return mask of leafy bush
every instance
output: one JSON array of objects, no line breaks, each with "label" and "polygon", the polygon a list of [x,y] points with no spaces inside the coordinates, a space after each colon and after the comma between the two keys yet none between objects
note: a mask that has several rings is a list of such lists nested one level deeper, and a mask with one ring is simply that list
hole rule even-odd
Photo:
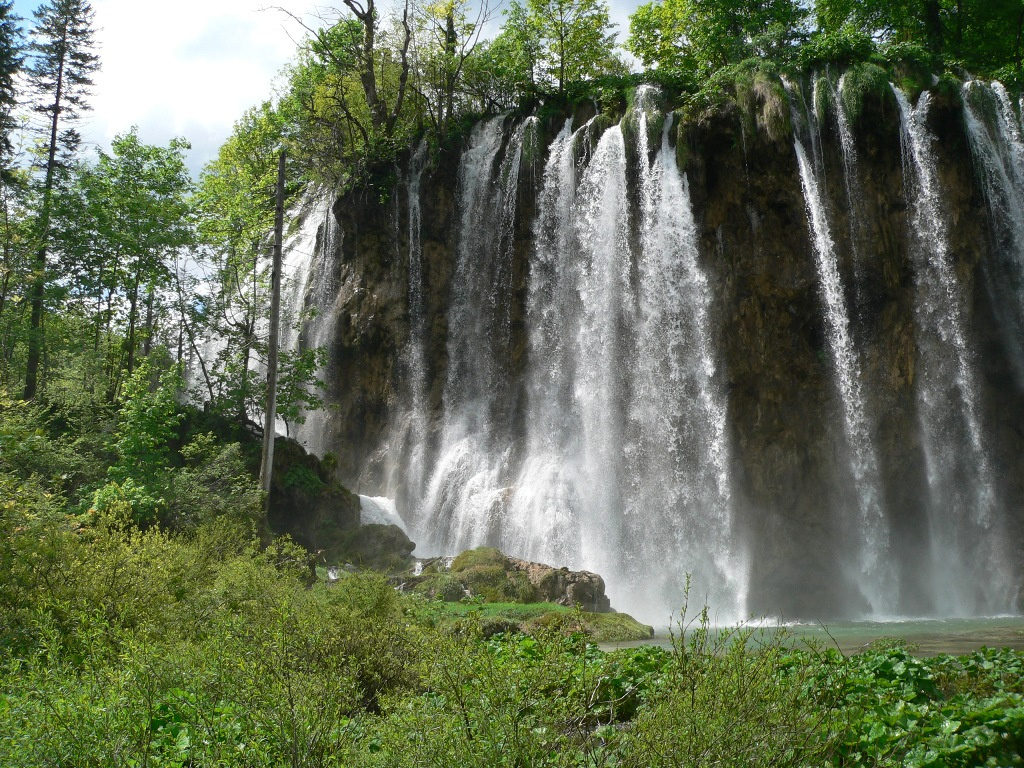
[{"label": "leafy bush", "polygon": [[760,766],[819,765],[829,757],[830,742],[821,735],[830,731],[836,709],[816,695],[813,660],[787,646],[785,632],[748,626],[712,632],[706,607],[689,625],[680,623],[690,634],[674,638],[672,657],[644,707],[637,712],[634,728],[625,738],[622,766],[731,765]]},{"label": "leafy bush", "polygon": [[856,120],[862,113],[867,100],[873,98],[885,98],[890,89],[888,73],[876,64],[865,62],[850,66],[842,77],[842,86],[840,91],[842,106],[850,120]]},{"label": "leafy bush", "polygon": [[844,27],[832,32],[821,32],[814,34],[799,48],[798,61],[803,68],[810,69],[826,64],[848,65],[852,63],[866,61],[876,49],[869,34],[853,27]]}]

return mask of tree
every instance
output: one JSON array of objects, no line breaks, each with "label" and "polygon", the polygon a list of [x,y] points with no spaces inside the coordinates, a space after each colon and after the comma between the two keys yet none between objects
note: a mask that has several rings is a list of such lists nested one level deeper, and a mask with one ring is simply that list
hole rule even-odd
[{"label": "tree", "polygon": [[260,345],[259,323],[265,312],[267,293],[266,237],[273,224],[278,152],[283,136],[281,115],[268,102],[249,111],[236,123],[233,133],[201,175],[198,194],[200,234],[209,251],[212,263],[209,278],[212,287],[206,311],[210,334],[225,341],[212,368],[216,372],[206,386],[212,402],[228,403],[240,420],[248,420],[251,405],[259,396],[250,375],[251,365]]},{"label": "tree", "polygon": [[[556,84],[558,93],[563,93],[568,82],[586,80],[604,69],[612,57],[615,43],[614,25],[610,22],[607,4],[601,0],[527,0],[527,24],[514,34],[521,41],[531,30],[535,30],[541,42],[540,67],[548,79]],[[518,0],[513,0],[509,12],[509,19],[519,27],[523,14],[516,6]],[[520,44],[515,47],[527,54],[525,47]]]},{"label": "tree", "polygon": [[415,88],[426,107],[427,115],[437,137],[443,140],[460,109],[461,90],[466,66],[477,47],[484,26],[491,17],[487,2],[477,4],[475,17],[471,21],[467,12],[470,7],[469,0],[436,0],[419,9],[416,15],[417,22],[414,49],[416,68]]},{"label": "tree", "polygon": [[631,19],[631,33],[626,47],[646,65],[669,70],[691,72],[700,77],[706,77],[719,68],[753,57],[784,58],[803,34],[807,10],[799,0],[660,0],[639,7]]},{"label": "tree", "polygon": [[6,182],[12,147],[9,135],[15,126],[13,112],[17,104],[17,95],[16,80],[23,64],[22,33],[18,23],[21,19],[13,13],[13,0],[0,0],[0,181]]},{"label": "tree", "polygon": [[508,109],[515,105],[519,96],[529,96],[535,93],[542,77],[541,64],[543,53],[542,41],[535,21],[526,7],[517,2],[512,2],[503,12],[506,18],[500,33],[479,50],[478,54],[469,65],[468,79],[476,97],[480,100],[484,109]]},{"label": "tree", "polygon": [[39,240],[31,296],[31,313],[24,399],[34,399],[38,388],[38,375],[43,343],[42,327],[46,284],[47,256],[49,246],[52,197],[58,166],[58,147],[72,148],[77,146],[78,136],[73,129],[60,132],[61,126],[76,121],[84,110],[89,109],[86,99],[92,84],[91,76],[98,69],[99,59],[93,52],[93,10],[87,0],[51,0],[35,11],[36,24],[29,47],[31,62],[26,72],[35,100],[33,110],[48,119],[44,135],[45,162],[42,169],[44,174],[37,234]]},{"label": "tree", "polygon": [[[189,197],[193,186],[182,154],[189,146],[183,139],[173,139],[166,148],[141,143],[135,127],[113,139],[111,155],[101,151],[95,164],[80,163],[73,168],[67,183],[56,188],[53,201],[52,243],[61,258],[65,285],[72,299],[79,303],[85,316],[91,315],[93,353],[98,356],[102,338],[112,345],[107,358],[107,395],[115,398],[124,373],[132,374],[139,352],[148,357],[156,338],[161,290],[170,284],[172,257],[177,250],[194,246],[196,237]],[[115,328],[117,318],[124,322]]]}]

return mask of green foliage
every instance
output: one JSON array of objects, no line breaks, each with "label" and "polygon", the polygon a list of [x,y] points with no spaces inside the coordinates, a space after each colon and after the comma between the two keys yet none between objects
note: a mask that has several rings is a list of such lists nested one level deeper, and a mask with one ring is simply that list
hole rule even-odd
[{"label": "green foliage", "polygon": [[119,460],[109,468],[108,474],[115,480],[123,480],[132,477],[144,481],[157,477],[170,465],[171,443],[176,438],[176,429],[184,415],[179,412],[176,398],[183,385],[180,369],[174,367],[158,375],[147,361],[139,367],[125,384],[124,399],[118,417],[114,443]]},{"label": "green foliage", "polygon": [[[743,765],[748,766],[819,765],[828,757],[830,744],[818,734],[829,732],[836,712],[814,687],[816,669],[812,657],[798,655],[788,643],[785,631],[748,625],[713,632],[706,607],[697,617],[687,619],[685,605],[670,660],[647,707],[637,713],[635,730],[628,735],[629,754],[623,765]],[[829,684],[827,676],[817,681],[826,689]]]},{"label": "green foliage", "polygon": [[767,2],[753,2],[749,0],[660,0],[641,6],[631,18],[631,28],[627,48],[647,66],[694,73],[703,79],[718,69],[751,58],[766,58],[779,62],[788,59],[796,43],[800,40],[806,11],[803,5],[792,0],[771,0]]},{"label": "green foliage", "polygon": [[851,66],[845,71],[841,95],[842,107],[851,120],[856,120],[862,113],[865,102],[869,99],[879,99],[887,97],[890,89],[888,72],[875,64],[868,62],[862,62]]},{"label": "green foliage", "polygon": [[1021,765],[1024,745],[1024,698],[1020,693],[1020,653],[985,650],[959,659],[943,656],[930,660],[914,658],[901,646],[869,652],[844,660],[842,674],[834,679],[840,684],[831,691],[847,715],[845,728],[840,731],[837,746],[837,759],[842,765],[935,766]]},{"label": "green foliage", "polygon": [[830,64],[846,66],[856,62],[866,61],[875,51],[875,45],[869,34],[863,30],[850,26],[845,26],[837,30],[815,33],[800,47],[798,59],[801,66],[808,69]]}]

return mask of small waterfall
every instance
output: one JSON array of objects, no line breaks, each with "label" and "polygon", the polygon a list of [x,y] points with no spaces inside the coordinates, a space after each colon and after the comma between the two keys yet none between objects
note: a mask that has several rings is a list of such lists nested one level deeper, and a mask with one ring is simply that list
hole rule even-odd
[{"label": "small waterfall", "polygon": [[[333,195],[322,189],[310,187],[287,213],[285,221],[298,223],[287,231],[283,242],[280,347],[283,356],[303,350],[328,346],[334,333],[334,313],[337,290],[333,274],[334,257],[341,231],[332,213]],[[310,450],[321,455],[329,449],[325,425],[326,412],[322,409],[303,413],[304,423],[287,423],[279,417],[276,426],[278,434],[290,434]],[[199,351],[206,363],[208,370],[234,363],[238,350],[229,347],[226,337],[213,335],[198,341]],[[208,397],[199,361],[191,359],[186,373],[188,386],[201,399]],[[266,367],[253,354],[250,361],[251,375],[266,380]],[[251,307],[236,305],[229,308],[236,319],[244,317]],[[266,339],[269,319],[264,317],[257,322],[257,333]]]},{"label": "small waterfall", "polygon": [[632,438],[626,442],[626,465],[630,483],[624,499],[624,538],[628,542],[627,581],[634,587],[628,603],[664,610],[679,607],[665,604],[667,595],[677,596],[688,572],[693,577],[693,588],[713,605],[721,618],[738,619],[745,614],[746,564],[734,529],[726,407],[711,330],[711,285],[699,262],[697,235],[686,178],[679,172],[670,139],[674,115],[665,117],[659,148],[653,162],[649,161],[648,124],[652,91],[639,89],[636,111],[641,200],[641,237],[638,271],[637,327],[629,413]]},{"label": "small waterfall", "polygon": [[[284,257],[281,273],[286,285],[282,293],[282,351],[295,353],[302,350],[328,347],[335,332],[338,289],[333,267],[342,232],[332,212],[334,196],[324,190],[311,190],[300,206],[301,216],[299,229],[283,243]],[[322,408],[304,413],[302,423],[290,426],[294,437],[312,453],[323,457],[330,449],[327,425],[328,409]],[[317,377],[323,382],[325,372],[320,370]]]},{"label": "small waterfall", "polygon": [[407,260],[409,336],[399,362],[401,373],[400,379],[406,388],[401,397],[403,409],[395,415],[385,467],[386,487],[401,493],[400,506],[404,509],[409,500],[416,500],[422,495],[426,469],[429,428],[427,350],[427,315],[425,303],[425,279],[422,246],[421,186],[429,155],[427,142],[423,139],[411,158],[406,186],[408,203]]},{"label": "small waterfall", "polygon": [[526,134],[537,130],[535,117],[522,121],[505,143],[504,117],[497,117],[475,127],[462,161],[459,182],[459,240],[448,322],[448,371],[443,394],[443,409],[440,444],[432,471],[414,517],[418,542],[429,552],[439,548],[456,551],[494,541],[500,534],[507,488],[502,485],[511,449],[501,437],[510,434],[510,383],[503,367],[510,357],[512,253],[518,180]]},{"label": "small waterfall", "polygon": [[991,460],[984,441],[974,360],[966,335],[968,316],[965,292],[957,278],[950,249],[949,224],[943,210],[933,137],[925,123],[932,94],[923,92],[915,108],[897,87],[893,88],[901,113],[905,187],[911,210],[911,244],[917,294],[916,309],[919,356],[917,381],[918,405],[929,486],[933,598],[940,615],[977,615],[1012,611],[1012,580],[1005,540],[996,510],[997,502]]},{"label": "small waterfall", "polygon": [[994,260],[988,271],[989,286],[996,312],[1008,337],[1006,345],[1019,383],[1024,387],[1024,349],[1019,340],[1024,337],[1024,139],[1020,122],[1005,88],[997,81],[988,86],[976,81],[964,83],[963,92],[965,122],[972,150],[985,192],[994,247]]},{"label": "small waterfall", "polygon": [[[876,451],[872,438],[861,382],[860,363],[850,331],[849,316],[825,199],[822,194],[824,183],[824,164],[821,155],[816,117],[804,104],[797,86],[787,83],[794,127],[794,147],[798,164],[826,322],[828,341],[842,407],[844,430],[857,497],[858,521],[856,532],[860,539],[855,578],[864,591],[872,614],[894,615],[898,595],[889,555],[889,529],[880,498],[880,478]],[[809,157],[801,133],[809,137],[813,155]]]},{"label": "small waterfall", "polygon": [[863,215],[864,201],[864,193],[858,173],[858,155],[852,129],[843,99],[843,94],[846,83],[846,72],[840,78],[837,87],[830,86],[837,132],[839,137],[844,171],[843,175],[849,220],[850,246],[858,290],[861,282],[862,272],[861,254],[859,250],[860,244],[866,235],[865,228],[866,221]]}]

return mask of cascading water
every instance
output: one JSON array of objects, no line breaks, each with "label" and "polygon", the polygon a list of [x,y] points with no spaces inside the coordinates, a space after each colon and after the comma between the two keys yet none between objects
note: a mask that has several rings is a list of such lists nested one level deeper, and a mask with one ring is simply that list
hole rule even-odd
[{"label": "cascading water", "polygon": [[1003,327],[1009,331],[1006,346],[1014,364],[1018,382],[1024,387],[1024,349],[1019,341],[1024,335],[1024,141],[1021,124],[1003,84],[995,82],[988,86],[976,81],[969,81],[963,87],[965,124],[988,203],[990,226],[994,241],[994,262],[988,274],[989,283]]},{"label": "cascading water", "polygon": [[[286,352],[327,347],[334,334],[338,291],[333,269],[333,261],[342,233],[332,212],[333,196],[320,189],[311,189],[300,204],[300,226],[283,243],[282,276],[283,280],[281,349]],[[279,418],[278,432],[289,432],[312,453],[323,455],[331,449],[325,442],[328,431],[326,427],[327,410],[320,409],[303,413],[304,420],[301,424],[284,425]]]},{"label": "cascading water", "polygon": [[[821,191],[825,183],[816,116],[805,105],[797,87],[787,83],[794,127],[794,144],[799,170],[827,327],[828,341],[842,407],[844,430],[857,497],[859,550],[854,575],[868,601],[871,615],[894,615],[899,594],[889,554],[889,528],[882,506],[877,453],[872,439],[865,399],[861,384],[861,366],[850,331],[849,316],[826,204]],[[810,158],[805,147],[804,134],[809,138],[813,154]],[[834,107],[841,111],[841,103]]]},{"label": "cascading water", "polygon": [[[971,282],[971,275],[1004,277],[1002,289],[1016,291],[1024,274],[1024,144],[1017,109],[995,85],[969,85],[964,115],[996,245],[984,242],[985,217],[971,214],[972,194],[940,198],[938,156],[964,179],[966,163],[935,146],[925,123],[928,94],[913,108],[900,93],[903,165],[896,158],[896,111],[876,103],[883,124],[855,136],[843,110],[843,84],[819,78],[815,103],[832,104],[833,126],[793,94],[793,145],[748,135],[743,148],[687,125],[684,175],[676,158],[674,115],[659,115],[656,92],[642,87],[619,126],[603,117],[555,125],[503,116],[476,125],[456,169],[445,166],[445,151],[428,174],[425,147],[413,154],[384,225],[363,226],[363,214],[384,218],[379,207],[353,196],[337,211],[353,231],[338,266],[356,330],[338,344],[345,365],[335,389],[354,443],[344,477],[360,477],[360,490],[394,499],[421,555],[451,555],[475,545],[494,545],[513,556],[601,573],[614,606],[660,626],[682,603],[686,575],[722,622],[745,618],[748,609],[787,616],[890,616],[898,610],[944,616],[1013,612],[1016,567],[1009,555],[1021,538],[1016,514],[1024,484],[1009,476],[1024,416],[995,430],[995,399],[1011,374],[995,351],[999,331],[1019,342],[1024,326],[1008,330]],[[309,277],[295,294],[306,307],[315,280]],[[346,313],[322,296],[322,316]]]},{"label": "cascading water", "polygon": [[[669,139],[674,115],[665,117],[657,156],[649,162],[648,133],[653,91],[641,88],[637,94],[637,152],[640,168],[641,222],[635,350],[629,407],[630,437],[626,444],[627,490],[623,492],[624,539],[628,542],[627,581],[633,588],[628,603],[644,605],[644,593],[653,593],[659,601],[676,594],[690,572],[695,592],[704,596],[722,617],[739,618],[745,613],[746,561],[738,549],[731,486],[731,458],[727,435],[727,411],[712,332],[712,291],[699,259],[696,230],[686,178],[679,172]],[[662,564],[654,573],[649,566],[653,562]]]},{"label": "cascading water", "polygon": [[[725,402],[711,332],[710,285],[699,264],[696,233],[685,180],[675,166],[668,118],[652,165],[646,143],[647,108],[637,109],[642,186],[641,237],[634,253],[627,165],[629,152],[621,125],[605,129],[598,139],[592,122],[574,132],[569,120],[550,146],[537,207],[526,303],[527,347],[521,439],[513,439],[517,422],[500,407],[510,396],[497,371],[507,354],[508,290],[515,197],[524,133],[536,127],[524,122],[503,145],[502,119],[487,122],[475,131],[460,168],[460,238],[449,323],[448,360],[440,442],[416,516],[414,536],[428,552],[448,552],[487,543],[521,557],[595,570],[607,577],[610,597],[660,624],[681,605],[687,572],[693,575],[695,589],[712,601],[722,620],[743,617],[746,564],[734,530]],[[496,231],[479,225],[483,222],[502,222]]]},{"label": "cascading water", "polygon": [[[502,523],[509,449],[500,436],[510,433],[509,386],[501,365],[512,354],[509,347],[512,253],[518,180],[526,134],[536,129],[536,118],[524,120],[505,143],[504,117],[498,117],[476,127],[459,171],[459,240],[449,320],[447,377],[444,388],[441,436],[431,474],[415,515],[415,530],[425,550],[463,549],[494,540]],[[500,222],[498,229],[483,226],[483,222]]]},{"label": "cascading water", "polygon": [[917,377],[918,406],[930,495],[929,516],[931,538],[933,599],[940,615],[979,615],[1013,611],[1014,592],[1005,536],[996,510],[998,504],[991,459],[986,447],[980,409],[974,359],[967,338],[967,314],[964,291],[958,280],[949,246],[949,224],[943,209],[933,138],[926,121],[931,95],[925,91],[913,107],[904,93],[893,87],[901,115],[905,186],[911,209],[911,246],[916,286],[916,313],[920,371]]},{"label": "cascading water", "polygon": [[388,486],[395,488],[402,487],[401,500],[404,505],[408,499],[417,499],[422,495],[428,447],[429,414],[427,400],[427,316],[425,302],[425,279],[421,235],[421,191],[422,179],[429,159],[427,142],[422,141],[411,158],[407,188],[408,210],[408,257],[407,261],[409,337],[400,361],[401,377],[407,390],[403,393],[406,406],[405,411],[396,417],[387,454],[389,465],[385,472]]}]

